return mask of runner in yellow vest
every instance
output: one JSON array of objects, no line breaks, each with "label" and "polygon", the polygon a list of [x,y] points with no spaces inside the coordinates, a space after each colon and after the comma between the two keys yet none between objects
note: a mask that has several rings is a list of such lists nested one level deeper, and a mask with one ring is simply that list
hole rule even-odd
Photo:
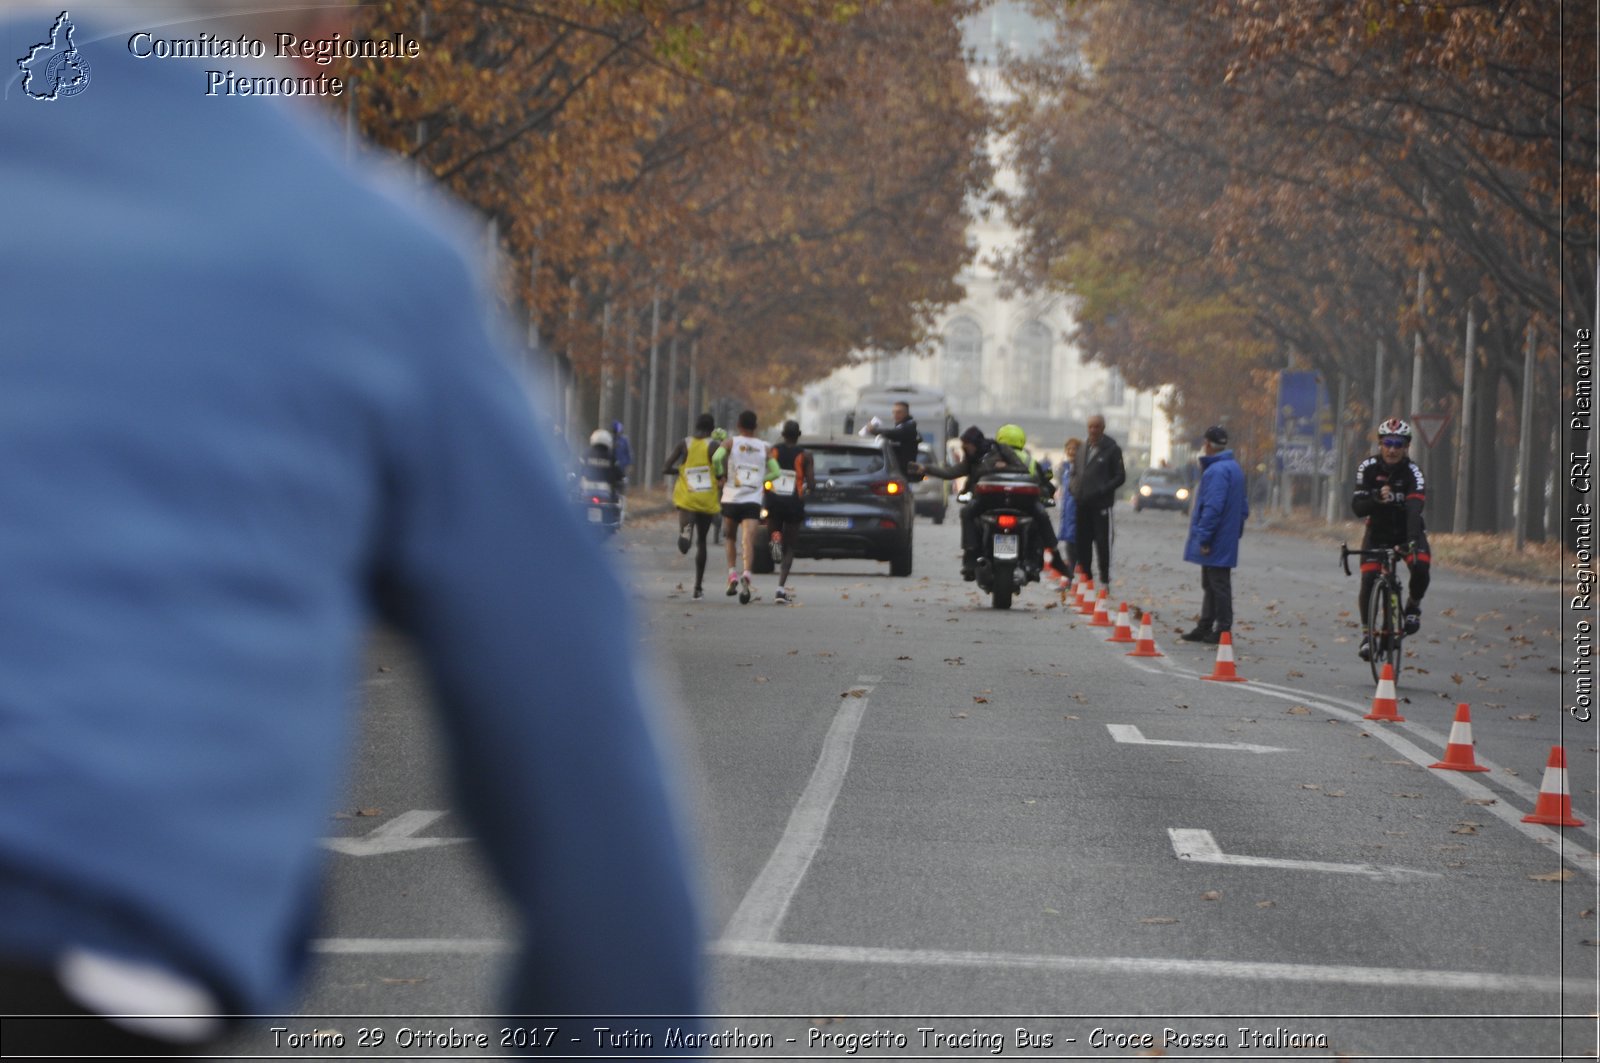
[{"label": "runner in yellow vest", "polygon": [[687,554],[691,543],[691,528],[697,541],[693,600],[703,600],[703,580],[707,559],[707,535],[721,509],[716,478],[712,465],[711,438],[715,419],[707,412],[697,419],[694,435],[680,441],[666,460],[662,476],[676,474],[672,501],[678,512],[680,530],[678,542],[679,553]]}]

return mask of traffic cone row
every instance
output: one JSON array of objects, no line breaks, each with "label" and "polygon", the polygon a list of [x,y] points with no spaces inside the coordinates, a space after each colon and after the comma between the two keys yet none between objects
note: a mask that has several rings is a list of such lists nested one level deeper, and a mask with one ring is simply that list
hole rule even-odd
[{"label": "traffic cone row", "polygon": [[[1573,814],[1564,748],[1558,745],[1552,748],[1533,812],[1523,817],[1522,822],[1563,827],[1581,827],[1585,823]],[[1470,772],[1488,772],[1489,768],[1476,764],[1468,704],[1459,702],[1443,758],[1429,768]],[[1115,628],[1109,642],[1135,642],[1135,648],[1125,655],[1133,657],[1160,657],[1165,655],[1155,648],[1150,613],[1143,611],[1137,640],[1132,639],[1126,601],[1119,604]],[[1383,722],[1404,722],[1405,718],[1399,714],[1393,669],[1387,662],[1381,671],[1370,712],[1363,719]],[[1248,681],[1237,675],[1232,648],[1231,632],[1221,632],[1214,673],[1200,678],[1204,680],[1239,682]],[[1104,605],[1106,594],[1102,588],[1091,623],[1096,626],[1109,626]],[[1086,585],[1093,586],[1080,566],[1076,573]]]},{"label": "traffic cone row", "polygon": [[1232,682],[1245,682],[1244,678],[1238,675],[1236,671],[1230,632],[1225,631],[1220,633],[1216,660],[1212,674],[1200,677],[1204,680]]}]

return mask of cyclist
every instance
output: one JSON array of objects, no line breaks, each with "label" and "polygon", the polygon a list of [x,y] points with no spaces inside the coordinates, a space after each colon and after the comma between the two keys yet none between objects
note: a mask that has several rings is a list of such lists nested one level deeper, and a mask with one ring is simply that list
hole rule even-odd
[{"label": "cyclist", "polygon": [[[1357,469],[1352,505],[1355,515],[1367,520],[1361,549],[1392,548],[1403,550],[1409,576],[1407,600],[1403,608],[1405,633],[1414,635],[1420,628],[1420,605],[1430,581],[1431,560],[1422,514],[1425,498],[1425,479],[1419,467],[1408,459],[1413,429],[1405,421],[1391,417],[1378,426],[1379,453],[1365,459]],[[1368,598],[1381,566],[1377,561],[1364,561],[1358,602],[1364,635],[1358,651],[1363,660],[1370,660],[1372,652]]]}]

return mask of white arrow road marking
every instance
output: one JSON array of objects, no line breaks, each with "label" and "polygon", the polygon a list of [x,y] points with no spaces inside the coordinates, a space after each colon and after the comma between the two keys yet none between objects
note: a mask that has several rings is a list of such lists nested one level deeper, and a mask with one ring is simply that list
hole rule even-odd
[{"label": "white arrow road marking", "polygon": [[411,810],[376,828],[366,836],[345,838],[323,838],[322,844],[332,850],[353,856],[369,856],[452,845],[468,842],[469,838],[417,838],[412,836],[446,815],[446,811],[424,810]]},{"label": "white arrow road marking", "polygon": [[1350,874],[1359,874],[1383,880],[1400,880],[1407,876],[1440,877],[1438,873],[1395,867],[1366,864],[1354,864],[1258,857],[1225,854],[1208,830],[1169,828],[1168,832],[1175,852],[1179,858],[1204,863]]},{"label": "white arrow road marking", "polygon": [[1247,743],[1220,743],[1154,739],[1146,738],[1137,726],[1131,725],[1107,724],[1107,728],[1114,740],[1120,743],[1143,744],[1252,752],[1259,753],[1292,752],[1293,750],[1277,747]]}]

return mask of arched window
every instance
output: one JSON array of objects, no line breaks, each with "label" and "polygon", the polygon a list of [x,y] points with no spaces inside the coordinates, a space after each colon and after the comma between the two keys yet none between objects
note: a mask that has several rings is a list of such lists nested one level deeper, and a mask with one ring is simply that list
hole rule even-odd
[{"label": "arched window", "polygon": [[982,386],[982,332],[977,323],[970,318],[960,317],[950,322],[945,329],[942,374],[942,385],[951,403],[965,409],[972,409],[978,407]]},{"label": "arched window", "polygon": [[1053,344],[1050,329],[1037,320],[1024,323],[1018,330],[1014,339],[1015,362],[1012,383],[1012,406],[1017,409],[1047,411],[1050,405],[1052,378]]}]

